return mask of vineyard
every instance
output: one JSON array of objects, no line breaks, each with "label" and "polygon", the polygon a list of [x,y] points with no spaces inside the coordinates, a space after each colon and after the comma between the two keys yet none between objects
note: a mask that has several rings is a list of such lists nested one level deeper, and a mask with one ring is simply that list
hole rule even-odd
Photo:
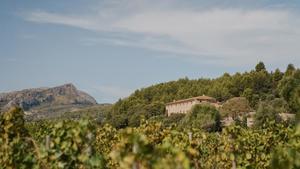
[{"label": "vineyard", "polygon": [[24,122],[22,110],[16,108],[1,115],[0,122],[1,127],[0,130],[0,168],[43,168],[47,169],[70,168],[111,168],[134,169],[146,169],[151,168],[160,169],[218,168],[300,168],[300,126],[296,127],[288,126],[270,121],[260,129],[250,129],[239,126],[231,126],[223,129],[222,132],[210,133],[195,129],[179,131],[172,127],[163,127],[160,123],[154,122],[143,121],[140,127],[136,128],[127,128],[118,130],[108,125],[98,126],[87,120],[75,121],[66,121],[53,122],[49,121],[29,123]]}]

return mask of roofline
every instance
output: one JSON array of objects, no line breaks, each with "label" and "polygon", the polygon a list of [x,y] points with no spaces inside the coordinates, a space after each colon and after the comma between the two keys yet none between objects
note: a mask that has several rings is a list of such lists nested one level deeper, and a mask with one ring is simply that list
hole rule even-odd
[{"label": "roofline", "polygon": [[[191,101],[200,99],[198,100],[212,100],[216,101],[216,99],[215,98],[203,95],[201,96],[194,97],[186,99],[179,100],[167,103],[166,104],[166,105],[170,105],[179,103]],[[206,97],[209,97],[206,99],[202,99],[200,98],[204,96],[205,98]]]}]

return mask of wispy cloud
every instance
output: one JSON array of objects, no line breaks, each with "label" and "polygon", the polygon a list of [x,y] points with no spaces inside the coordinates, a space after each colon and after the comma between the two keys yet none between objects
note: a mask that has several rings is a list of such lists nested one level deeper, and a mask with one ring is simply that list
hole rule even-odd
[{"label": "wispy cloud", "polygon": [[70,26],[88,30],[101,31],[108,30],[109,28],[104,26],[105,24],[101,22],[97,22],[95,19],[88,16],[87,17],[83,17],[74,15],[69,15],[53,13],[40,10],[36,10],[25,15],[25,19],[28,21],[39,23],[58,24]]},{"label": "wispy cloud", "polygon": [[[238,8],[229,8],[213,7],[206,9],[196,9],[190,6],[185,6],[183,9],[177,6],[165,5],[171,2],[166,3],[155,1],[157,3],[152,3],[146,0],[136,0],[132,1],[124,0],[115,0],[113,1],[105,1],[106,4],[96,8],[92,14],[82,14],[80,15],[52,13],[40,10],[27,13],[24,18],[29,21],[39,23],[60,24],[98,32],[105,32],[119,35],[122,37],[104,38],[99,38],[100,41],[116,45],[136,47],[179,54],[185,57],[190,57],[203,59],[203,56],[208,56],[221,64],[245,64],[254,63],[258,60],[268,60],[273,59],[275,63],[283,60],[295,58],[299,55],[298,43],[300,42],[300,20],[299,14],[294,13],[286,8],[269,8],[265,9],[255,8],[250,9]],[[122,35],[131,34],[130,38]]]}]

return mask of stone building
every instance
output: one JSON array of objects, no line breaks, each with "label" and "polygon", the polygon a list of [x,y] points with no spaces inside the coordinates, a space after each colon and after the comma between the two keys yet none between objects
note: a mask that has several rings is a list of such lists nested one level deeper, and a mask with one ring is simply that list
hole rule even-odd
[{"label": "stone building", "polygon": [[[245,115],[246,119],[247,127],[252,127],[254,124],[254,117],[256,112],[244,112],[243,114]],[[229,126],[235,123],[235,121],[232,116],[228,116],[223,118],[222,117],[222,121],[221,119],[222,126]],[[239,116],[235,118],[238,118],[242,123],[243,119],[243,116],[241,115]]]},{"label": "stone building", "polygon": [[217,99],[208,96],[202,95],[204,96],[200,96],[186,99],[174,101],[166,104],[166,108],[167,114],[169,117],[171,114],[182,113],[186,113],[190,112],[193,106],[199,104],[210,104],[216,107],[219,107],[219,105],[216,100]]},{"label": "stone building", "polygon": [[[247,127],[252,127],[254,125],[254,121],[256,112],[245,112],[244,115],[246,116],[247,122]],[[280,113],[278,114],[281,119],[281,120],[286,121],[290,121],[288,120],[292,121],[295,120],[295,114],[285,113]],[[224,117],[221,121],[222,125],[224,126],[228,126],[232,125],[235,121],[231,116],[226,116],[228,117]],[[237,118],[242,121],[243,120],[243,116],[238,116]]]}]

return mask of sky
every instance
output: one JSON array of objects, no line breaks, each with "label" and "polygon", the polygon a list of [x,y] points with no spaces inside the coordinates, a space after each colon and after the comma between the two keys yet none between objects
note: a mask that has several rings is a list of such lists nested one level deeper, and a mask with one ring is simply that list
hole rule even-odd
[{"label": "sky", "polygon": [[120,98],[126,97],[135,90],[159,83],[186,77],[192,79],[204,77],[211,78],[220,76],[225,72],[231,73],[249,71],[260,61],[264,62],[269,71],[278,68],[284,71],[288,63],[293,63],[296,67],[300,67],[300,0],[170,0],[53,0],[49,1],[31,0],[1,0],[0,6],[0,93],[28,88],[43,87],[51,87],[68,83],[73,83],[77,88],[90,94],[100,103],[113,103]]}]

